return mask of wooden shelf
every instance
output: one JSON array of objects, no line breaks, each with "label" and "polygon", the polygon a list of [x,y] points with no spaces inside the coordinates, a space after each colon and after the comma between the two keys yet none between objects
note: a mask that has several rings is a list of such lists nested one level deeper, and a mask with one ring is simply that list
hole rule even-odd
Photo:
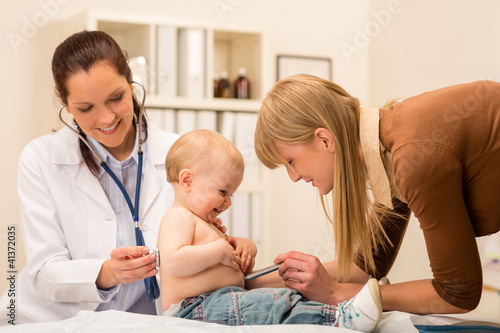
[{"label": "wooden shelf", "polygon": [[157,108],[179,109],[196,110],[230,111],[253,112],[258,112],[261,106],[261,100],[246,100],[214,98],[206,99],[199,99],[176,97],[148,96],[146,99],[146,107]]}]

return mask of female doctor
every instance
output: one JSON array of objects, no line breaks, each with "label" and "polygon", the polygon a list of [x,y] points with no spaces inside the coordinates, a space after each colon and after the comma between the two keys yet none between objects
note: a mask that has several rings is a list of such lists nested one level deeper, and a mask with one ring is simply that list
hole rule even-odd
[{"label": "female doctor", "polygon": [[[126,59],[118,44],[106,33],[84,31],[71,36],[58,46],[51,62],[56,92],[63,104],[62,111],[72,114],[75,127],[123,186],[131,200],[135,201],[137,186],[141,189],[140,194],[138,220],[146,246],[137,246],[134,231],[134,222],[124,195],[108,172],[102,168],[93,153],[74,131],[66,127],[55,133],[38,138],[27,145],[21,154],[18,179],[18,189],[23,235],[26,248],[27,265],[17,278],[14,324],[29,322],[55,321],[74,316],[81,310],[102,310],[111,309],[148,314],[156,314],[155,302],[149,300],[144,279],[154,277],[157,272],[155,255],[148,252],[155,246],[161,217],[173,202],[173,191],[165,179],[164,158],[177,135],[164,132],[142,119],[142,129],[138,126],[141,106],[133,97],[135,85]],[[142,140],[143,162],[140,187],[137,184],[139,138],[141,134]],[[1,300],[1,311],[5,311],[11,301],[5,293]],[[13,320],[12,316],[2,313],[0,321]]]}]

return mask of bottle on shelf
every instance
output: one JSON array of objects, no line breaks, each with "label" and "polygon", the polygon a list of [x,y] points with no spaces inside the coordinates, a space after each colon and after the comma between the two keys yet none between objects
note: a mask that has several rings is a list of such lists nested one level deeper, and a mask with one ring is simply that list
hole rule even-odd
[{"label": "bottle on shelf", "polygon": [[219,86],[219,75],[216,73],[214,73],[213,80],[213,97],[220,97]]},{"label": "bottle on shelf", "polygon": [[231,97],[230,88],[230,83],[228,80],[228,72],[224,70],[220,72],[220,79],[218,83],[218,87],[219,95],[218,97],[223,98],[229,98]]},{"label": "bottle on shelf", "polygon": [[240,99],[248,99],[249,97],[249,82],[247,78],[246,77],[246,68],[242,67],[238,69],[238,77],[234,84],[234,93],[235,91],[234,97]]}]

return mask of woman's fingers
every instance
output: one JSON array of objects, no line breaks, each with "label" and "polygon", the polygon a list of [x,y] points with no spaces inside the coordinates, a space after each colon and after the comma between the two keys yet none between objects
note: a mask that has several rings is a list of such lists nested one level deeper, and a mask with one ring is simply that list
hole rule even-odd
[{"label": "woman's fingers", "polygon": [[296,251],[291,251],[281,254],[275,258],[274,262],[277,264],[277,263],[284,262],[286,259],[291,258],[303,261],[305,261],[312,258],[316,258],[316,257],[311,255]]},{"label": "woman's fingers", "polygon": [[122,283],[130,283],[134,281],[155,275],[157,273],[156,266],[156,254],[149,254],[149,249],[146,247],[124,247],[115,249],[111,253],[111,258],[110,267],[118,281]]},{"label": "woman's fingers", "polygon": [[116,248],[111,251],[110,255],[112,259],[126,259],[139,258],[144,256],[144,255],[149,253],[149,248],[144,246],[134,246],[132,247],[126,247]]},{"label": "woman's fingers", "polygon": [[284,275],[288,270],[292,270],[301,272],[306,271],[317,270],[318,266],[321,265],[318,258],[314,256],[305,254],[300,252],[292,251],[279,255],[274,261],[275,264],[281,263],[279,270],[280,277]]},{"label": "woman's fingers", "polygon": [[326,304],[331,304],[332,297],[334,297],[335,283],[317,257],[299,252],[289,252],[280,255],[275,259],[275,263],[284,260],[279,269],[279,274],[283,280],[285,285],[289,288],[295,289],[311,300],[322,302]]}]

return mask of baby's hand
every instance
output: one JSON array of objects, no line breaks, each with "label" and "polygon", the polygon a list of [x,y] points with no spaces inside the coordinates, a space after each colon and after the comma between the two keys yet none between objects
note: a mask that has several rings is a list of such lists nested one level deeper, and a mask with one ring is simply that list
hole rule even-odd
[{"label": "baby's hand", "polygon": [[215,221],[212,224],[217,228],[227,237],[226,233],[227,229],[226,226],[223,225],[223,222],[218,216]]},{"label": "baby's hand", "polygon": [[241,258],[242,265],[240,266],[242,271],[245,273],[251,272],[255,264],[255,257],[257,253],[257,247],[255,243],[251,240],[247,238],[243,238],[233,237],[229,236],[228,239],[229,243],[233,246],[236,252]]},{"label": "baby's hand", "polygon": [[226,239],[222,238],[219,239],[215,241],[219,242],[221,247],[222,257],[220,263],[227,266],[232,267],[235,271],[239,272],[240,271],[240,267],[242,267],[242,262],[240,257],[233,247],[232,246]]}]

